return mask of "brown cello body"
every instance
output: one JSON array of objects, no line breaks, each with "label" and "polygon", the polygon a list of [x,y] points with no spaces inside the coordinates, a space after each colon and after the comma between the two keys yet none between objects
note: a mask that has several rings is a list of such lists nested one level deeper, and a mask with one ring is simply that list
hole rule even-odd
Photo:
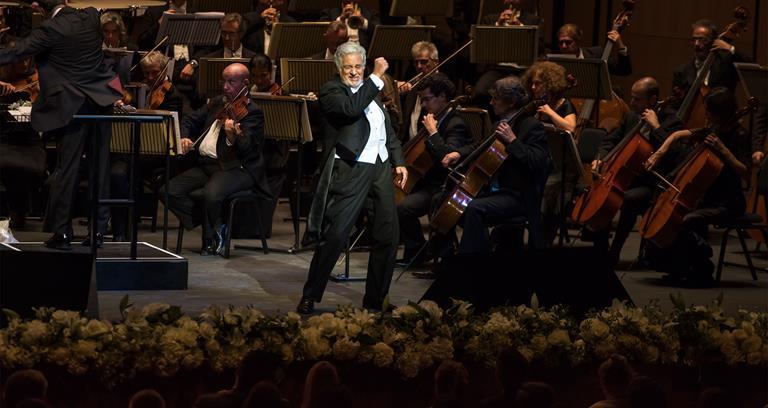
[{"label": "brown cello body", "polygon": [[629,187],[637,175],[644,171],[643,164],[653,152],[653,148],[650,142],[637,131],[631,137],[604,166],[605,170],[599,179],[594,182],[587,193],[578,198],[571,215],[573,221],[588,228],[593,231],[599,231],[609,226],[612,219],[622,206],[624,199],[624,193]]},{"label": "brown cello body", "polygon": [[[629,111],[629,105],[614,93],[611,100],[600,100],[598,111],[598,121],[593,126],[606,130],[609,133],[618,128],[625,116]],[[587,100],[579,98],[572,98],[571,102],[576,110],[579,118],[588,118],[592,116],[592,108],[591,104],[585,104]],[[587,126],[591,121],[582,119],[577,125],[577,140],[581,129]],[[584,108],[591,110],[582,114]]]},{"label": "brown cello body", "polygon": [[426,147],[426,139],[428,136],[426,131],[423,128],[413,139],[409,140],[403,148],[403,154],[406,164],[408,172],[408,177],[406,181],[406,185],[403,187],[398,186],[397,180],[394,180],[395,188],[395,202],[399,204],[405,197],[412,192],[417,183],[425,176],[434,163],[431,155]]},{"label": "brown cello body", "polygon": [[[761,166],[757,166],[753,169],[751,181],[750,185],[751,187],[748,195],[747,202],[746,212],[760,215],[762,219],[763,224],[768,223],[768,213],[766,210],[765,196],[758,193],[759,173],[762,166],[768,165],[765,159]],[[758,242],[766,244],[766,237],[762,232],[754,229],[748,229],[747,232],[752,239]]]},{"label": "brown cello body", "polygon": [[641,234],[643,238],[649,240],[659,247],[664,248],[671,246],[675,241],[683,222],[683,218],[695,209],[710,187],[718,177],[724,166],[722,159],[712,150],[701,142],[700,144],[691,154],[673,181],[674,188],[669,188],[659,195],[655,204],[645,215],[641,224]]}]

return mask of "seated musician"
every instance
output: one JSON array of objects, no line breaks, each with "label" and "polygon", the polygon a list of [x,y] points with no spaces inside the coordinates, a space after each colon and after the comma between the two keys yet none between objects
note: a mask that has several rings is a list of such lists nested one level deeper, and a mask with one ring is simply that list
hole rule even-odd
[{"label": "seated musician", "polygon": [[[283,89],[272,80],[273,65],[271,60],[266,54],[256,54],[251,59],[249,63],[250,79],[252,86],[250,90],[250,95],[283,95]],[[263,152],[266,162],[266,169],[269,176],[283,171],[288,162],[290,145],[288,141],[280,140],[276,140],[271,139],[265,139]],[[273,197],[276,201],[280,191],[275,191]]]},{"label": "seated musician", "polygon": [[364,48],[370,44],[375,28],[380,22],[379,16],[377,11],[371,8],[365,7],[357,1],[341,0],[340,7],[336,8],[325,9],[321,17],[321,21],[337,21],[342,23],[348,28],[347,31],[349,41],[359,42]]},{"label": "seated musician", "polygon": [[735,47],[727,42],[717,38],[718,34],[717,26],[712,21],[706,20],[698,20],[691,25],[692,32],[691,42],[694,58],[688,62],[677,67],[673,74],[673,86],[680,95],[684,95],[695,80],[699,70],[710,53],[715,53],[714,58],[709,74],[704,80],[704,84],[710,88],[725,87],[734,92],[739,79],[737,70],[733,64],[735,62],[748,61],[747,57],[737,51]]},{"label": "seated musician", "polygon": [[762,166],[765,157],[768,140],[768,104],[765,100],[758,109],[754,116],[752,143],[752,164],[755,166]]},{"label": "seated musician", "polygon": [[[401,141],[405,142],[416,136],[418,132],[419,126],[425,113],[422,110],[422,105],[420,97],[417,92],[411,92],[412,86],[411,82],[395,81],[402,100],[402,111],[403,125],[398,135]],[[414,44],[411,49],[412,55],[412,59],[417,75],[424,75],[430,71],[439,64],[439,57],[437,48],[433,43],[425,41],[421,41]]]},{"label": "seated musician", "polygon": [[100,20],[103,39],[102,48],[121,48],[129,50],[138,50],[138,47],[134,44],[130,43],[127,36],[126,26],[121,16],[115,12],[105,12],[100,16]]},{"label": "seated musician", "polygon": [[[627,114],[619,127],[604,138],[599,148],[597,157],[605,158],[611,151],[625,139],[633,136],[630,132],[641,120],[645,125],[640,132],[651,144],[654,150],[658,149],[667,138],[670,133],[681,128],[682,124],[676,115],[676,110],[668,106],[658,113],[653,109],[659,100],[659,84],[653,77],[644,77],[635,82],[631,89],[631,98],[629,104],[631,111]],[[650,174],[636,176],[630,187],[623,194],[624,199],[614,237],[609,250],[608,243],[610,228],[595,233],[594,238],[595,246],[604,251],[609,251],[612,266],[619,260],[622,248],[638,217],[646,211],[652,202],[655,186],[659,184],[659,179]],[[664,161],[657,166],[655,170],[666,177],[681,160],[680,152],[675,151],[667,155]],[[598,170],[602,163],[599,159],[592,162],[592,170]]]},{"label": "seated musician", "polygon": [[[569,23],[562,26],[557,33],[557,38],[558,50],[560,54],[566,54],[575,56],[577,58],[601,58],[603,51],[603,46],[582,47],[581,42],[583,35],[583,31],[575,24]],[[631,60],[628,52],[628,48],[624,43],[620,34],[617,30],[607,32],[607,38],[615,44],[615,56],[610,56],[608,60],[608,67],[609,71],[612,75],[623,76],[629,76],[632,72]]]},{"label": "seated musician", "polygon": [[[175,87],[168,78],[167,71],[168,58],[158,51],[152,51],[141,60],[140,65],[143,76],[143,82],[150,88],[147,97],[147,109],[158,110],[174,111],[179,113],[179,119],[182,119],[182,99]],[[112,154],[111,158],[110,181],[110,191],[113,198],[124,198],[129,196],[129,188],[130,172],[129,166],[130,156],[120,154]],[[111,222],[114,242],[126,241],[128,209],[124,207],[114,207],[110,209],[112,217]],[[142,180],[155,174],[155,170],[164,169],[165,163],[164,158],[156,156],[142,156],[136,165],[138,169],[138,179]]]},{"label": "seated musician", "polygon": [[538,16],[530,12],[530,0],[503,0],[504,9],[499,14],[489,14],[482,17],[480,25],[508,26],[517,25],[539,25],[542,21]]},{"label": "seated musician", "polygon": [[336,20],[331,22],[323,35],[323,38],[326,45],[326,50],[313,55],[309,58],[317,60],[332,60],[336,50],[340,45],[348,41],[348,30],[344,22]]},{"label": "seated musician", "polygon": [[244,17],[248,23],[248,29],[243,37],[243,41],[246,46],[255,52],[267,53],[269,49],[269,45],[271,38],[272,26],[277,22],[296,22],[296,19],[286,12],[285,0],[259,0],[255,11],[245,14]]},{"label": "seated musician", "polygon": [[422,81],[414,90],[420,94],[423,107],[427,113],[423,119],[424,131],[429,135],[424,139],[425,146],[432,159],[432,166],[413,189],[397,206],[401,237],[405,246],[403,262],[408,263],[416,254],[425,242],[419,218],[430,213],[434,201],[439,195],[447,174],[447,170],[443,160],[449,154],[471,144],[472,139],[469,127],[465,121],[451,109],[447,108],[455,93],[455,86],[447,76],[441,73],[437,73]]},{"label": "seated musician", "polygon": [[[186,152],[192,152],[195,166],[170,180],[168,208],[176,214],[184,228],[190,230],[202,221],[203,228],[203,240],[202,255],[220,254],[225,246],[226,226],[222,224],[223,201],[232,194],[242,191],[252,190],[267,197],[271,194],[265,178],[262,152],[264,139],[264,120],[262,110],[248,97],[249,75],[248,68],[238,62],[226,67],[223,72],[223,95],[213,98],[199,110],[185,116],[181,126],[181,147]],[[198,219],[193,215],[196,209],[194,194],[201,190],[204,210],[202,220]],[[234,114],[227,114],[227,106],[233,106]],[[245,114],[243,118],[234,118],[238,113]],[[234,100],[239,95],[245,96]]]},{"label": "seated musician", "polygon": [[169,0],[166,5],[148,7],[142,16],[135,20],[132,36],[139,47],[143,50],[148,50],[154,48],[157,36],[162,19],[165,14],[181,14],[194,13],[193,7],[186,0]]},{"label": "seated musician", "polygon": [[710,125],[701,132],[691,130],[682,130],[672,133],[661,146],[647,161],[647,168],[655,168],[676,142],[688,140],[699,143],[704,143],[722,159],[724,166],[696,208],[685,216],[674,246],[670,249],[677,264],[671,267],[667,279],[693,286],[709,286],[713,284],[714,265],[711,260],[713,250],[704,238],[708,225],[728,223],[744,214],[746,205],[745,198],[740,185],[748,176],[748,165],[750,161],[750,145],[748,132],[732,119],[737,109],[737,102],[735,96],[725,88],[715,88],[704,100],[706,117]]},{"label": "seated musician", "polygon": [[528,103],[529,96],[518,77],[510,76],[498,80],[491,89],[491,103],[497,116],[502,118],[495,127],[495,136],[505,144],[508,157],[491,179],[489,191],[469,203],[463,215],[463,232],[458,251],[461,254],[490,252],[488,227],[505,221],[514,216],[524,216],[530,224],[530,242],[532,246],[542,247],[540,224],[540,208],[543,189],[550,168],[551,162],[545,131],[542,124],[531,115],[522,114],[511,127],[507,121],[520,109]]},{"label": "seated musician", "polygon": [[[565,69],[560,65],[546,61],[541,61],[531,66],[521,79],[532,98],[546,102],[537,109],[537,117],[542,123],[549,124],[558,129],[573,133],[576,126],[576,111],[569,99],[562,96],[568,87]],[[546,243],[551,243],[555,236],[557,229],[561,224],[561,192],[565,187],[565,203],[570,202],[579,174],[573,170],[573,166],[568,166],[566,175],[565,186],[563,186],[562,173],[559,171],[551,173],[547,179],[542,204],[542,214],[543,236]]]}]

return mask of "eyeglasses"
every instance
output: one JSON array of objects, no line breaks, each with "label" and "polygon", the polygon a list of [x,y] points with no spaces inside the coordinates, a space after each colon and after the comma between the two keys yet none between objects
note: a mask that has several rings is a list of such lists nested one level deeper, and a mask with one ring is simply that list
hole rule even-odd
[{"label": "eyeglasses", "polygon": [[226,38],[230,37],[234,37],[238,35],[238,32],[234,32],[222,31],[220,33],[221,37],[225,37]]},{"label": "eyeglasses", "polygon": [[562,40],[558,40],[558,44],[560,44],[568,46],[572,45],[575,41],[571,39],[560,39]]}]

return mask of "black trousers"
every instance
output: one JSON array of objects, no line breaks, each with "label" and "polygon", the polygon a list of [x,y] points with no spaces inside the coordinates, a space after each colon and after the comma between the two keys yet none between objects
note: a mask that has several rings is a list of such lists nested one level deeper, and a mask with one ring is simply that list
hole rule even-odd
[{"label": "black trousers", "polygon": [[504,191],[498,191],[487,196],[475,199],[469,203],[462,216],[463,224],[463,231],[458,251],[459,254],[484,253],[490,252],[490,247],[488,227],[501,223],[513,217],[525,215],[525,207],[521,197],[516,194]]},{"label": "black trousers", "polygon": [[425,242],[422,227],[419,218],[429,213],[437,198],[433,189],[425,186],[421,186],[409,194],[397,205],[397,209],[401,239],[404,244],[404,258],[408,259],[416,254],[417,252]]},{"label": "black trousers", "polygon": [[[240,167],[223,171],[217,160],[210,158],[200,157],[196,166],[187,170],[170,180],[168,195],[168,208],[178,217],[184,228],[190,230],[201,223],[203,227],[203,239],[211,239],[215,228],[222,224],[222,209],[224,200],[231,195],[238,192],[252,189],[254,185],[253,177],[245,170]],[[199,196],[203,203],[202,214],[200,214],[196,196]],[[165,195],[161,188],[160,197],[164,199]]]},{"label": "black trousers", "polygon": [[595,247],[608,252],[612,263],[615,264],[619,260],[622,249],[629,235],[637,220],[637,217],[645,213],[650,206],[653,196],[654,188],[647,186],[638,186],[629,189],[624,193],[624,197],[614,237],[609,249],[608,243],[610,231],[610,227],[607,228],[594,234],[594,243]]},{"label": "black trousers", "polygon": [[328,193],[325,215],[322,226],[322,238],[315,251],[309,268],[308,277],[303,290],[303,297],[317,302],[321,301],[329,276],[348,240],[352,228],[365,204],[369,206],[369,223],[371,230],[371,250],[367,269],[366,290],[362,307],[380,309],[389,289],[394,267],[399,236],[397,217],[394,201],[394,190],[390,161],[382,162],[377,158],[376,164],[349,162],[339,159],[335,160]]},{"label": "black trousers", "polygon": [[[79,180],[78,172],[83,152],[91,159],[96,157],[98,162],[97,175],[90,172],[92,166],[88,166],[89,170],[88,177],[89,181],[98,180],[100,198],[109,198],[109,152],[111,132],[111,127],[110,123],[87,124],[77,123],[73,121],[66,126],[55,130],[50,133],[56,138],[57,148],[57,162],[50,188],[44,229],[51,232],[72,235],[71,212]],[[98,107],[94,102],[86,99],[77,114],[81,115],[90,114],[98,114],[103,108]],[[109,210],[108,206],[100,206],[98,216],[98,232],[105,233]]]}]

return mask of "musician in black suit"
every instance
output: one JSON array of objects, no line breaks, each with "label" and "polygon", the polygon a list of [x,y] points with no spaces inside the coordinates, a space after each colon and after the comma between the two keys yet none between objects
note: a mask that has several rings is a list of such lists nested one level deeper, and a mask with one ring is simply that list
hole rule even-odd
[{"label": "musician in black suit", "polygon": [[523,112],[511,126],[507,121],[527,104],[529,97],[519,78],[511,76],[498,80],[491,89],[491,101],[496,113],[501,119],[496,126],[495,135],[505,146],[507,157],[501,166],[492,177],[486,194],[469,202],[462,217],[463,232],[458,251],[461,254],[490,252],[488,227],[505,221],[513,217],[522,216],[526,218],[530,226],[530,246],[540,247],[544,244],[541,236],[540,211],[543,188],[551,166],[551,159],[543,125],[530,114]]},{"label": "musician in black suit", "polygon": [[472,143],[472,139],[469,126],[453,109],[449,109],[449,104],[455,93],[455,86],[445,74],[436,73],[420,83],[414,90],[420,95],[423,108],[427,113],[422,121],[426,135],[423,142],[433,162],[432,166],[415,186],[412,191],[399,202],[397,206],[401,237],[405,245],[403,262],[407,263],[414,257],[425,241],[419,218],[429,213],[432,206],[440,194],[442,186],[448,173],[447,167],[448,159],[443,164],[443,160],[449,155]]},{"label": "musician in black suit", "polygon": [[[623,140],[635,136],[631,132],[642,120],[646,125],[639,132],[650,142],[654,151],[658,149],[670,133],[682,128],[682,124],[676,115],[676,110],[668,106],[657,114],[654,108],[659,99],[659,84],[653,77],[644,77],[635,82],[631,89],[629,106],[633,109],[627,113],[620,126],[604,138],[599,148],[597,157],[606,158]],[[636,177],[625,193],[614,237],[609,250],[608,245],[610,226],[606,230],[594,232],[594,246],[604,251],[608,251],[613,266],[618,262],[624,243],[639,217],[651,206],[654,190],[661,180],[649,173],[644,173]],[[657,166],[656,171],[666,177],[682,159],[683,152],[681,148],[665,156],[665,160]],[[592,162],[592,170],[596,170],[603,164],[599,159]]]},{"label": "musician in black suit", "polygon": [[374,9],[366,8],[361,5],[356,1],[347,0],[343,0],[339,2],[341,7],[325,9],[321,17],[321,21],[338,21],[344,23],[348,28],[348,36],[350,41],[355,41],[365,48],[370,44],[375,28],[380,22],[378,11]]},{"label": "musician in black suit", "polygon": [[376,58],[373,72],[367,79],[363,78],[365,66],[365,49],[355,42],[347,42],[338,48],[334,58],[339,74],[320,89],[319,105],[325,118],[323,169],[308,220],[308,233],[319,242],[314,254],[297,312],[307,314],[314,312],[314,303],[321,301],[330,274],[348,239],[351,229],[364,206],[369,207],[371,236],[371,246],[363,307],[374,309],[381,309],[389,288],[395,262],[399,235],[397,223],[392,170],[396,171],[400,186],[404,186],[408,179],[400,144],[392,130],[388,116],[378,97],[383,85],[381,78],[389,66],[384,58]]},{"label": "musician in black suit", "polygon": [[[559,30],[557,36],[557,41],[559,53],[573,55],[577,58],[601,58],[603,53],[603,46],[582,47],[581,43],[583,36],[583,31],[575,24],[569,23],[562,26]],[[632,74],[632,66],[630,57],[628,52],[628,48],[623,41],[619,31],[612,30],[607,33],[608,40],[614,42],[614,55],[609,56],[608,61],[608,67],[610,74],[618,76],[627,76]]]},{"label": "musician in black suit", "polygon": [[[0,50],[0,66],[37,54],[41,93],[33,105],[31,118],[33,129],[55,137],[57,142],[57,163],[50,189],[50,197],[47,209],[45,227],[55,234],[45,243],[49,248],[69,249],[72,235],[71,208],[75,195],[78,178],[78,167],[86,145],[94,148],[85,151],[90,155],[95,154],[100,165],[90,180],[98,180],[102,194],[108,194],[109,183],[107,178],[110,126],[74,123],[71,118],[76,114],[97,114],[109,109],[121,98],[118,92],[110,88],[109,83],[115,78],[115,74],[105,66],[101,49],[102,37],[98,10],[91,8],[79,10],[66,6],[65,0],[44,0],[39,2],[51,16],[28,36],[18,41],[15,48]],[[102,207],[97,232],[105,232],[108,208]]]},{"label": "musician in black suit", "polygon": [[244,17],[248,24],[248,29],[243,38],[243,43],[250,49],[257,53],[267,54],[271,38],[271,34],[274,23],[281,22],[285,23],[296,22],[296,19],[286,12],[283,0],[276,0],[272,1],[266,0],[260,0],[255,11],[245,14]]},{"label": "musician in black suit", "polygon": [[[185,152],[192,151],[195,166],[172,179],[169,188],[168,208],[178,216],[184,228],[191,230],[199,223],[194,199],[190,194],[202,188],[204,214],[202,218],[203,232],[202,255],[222,254],[227,225],[222,224],[222,209],[224,200],[229,196],[240,191],[252,190],[266,197],[272,196],[264,172],[265,162],[262,153],[264,142],[264,119],[262,110],[248,98],[249,72],[245,64],[235,63],[226,67],[223,72],[223,95],[212,99],[199,110],[185,116],[181,126],[181,146]],[[245,95],[247,114],[237,122],[229,117],[217,118],[227,103],[233,101],[238,94]]]},{"label": "musician in black suit", "polygon": [[313,55],[309,58],[316,60],[332,60],[336,50],[340,45],[348,41],[348,30],[346,25],[341,21],[336,20],[330,23],[327,29],[323,34],[323,38],[326,45],[326,50]]},{"label": "musician in black suit", "polygon": [[711,88],[725,87],[734,93],[739,78],[737,71],[733,63],[748,61],[747,57],[737,51],[735,47],[723,40],[717,38],[718,34],[717,26],[712,21],[706,20],[698,20],[691,25],[692,33],[691,41],[694,55],[693,59],[675,69],[673,75],[673,84],[675,91],[682,95],[686,93],[695,80],[698,72],[711,52],[715,54],[709,73],[703,83]]},{"label": "musician in black suit", "polygon": [[[420,127],[421,121],[426,112],[422,112],[422,106],[420,97],[417,92],[411,92],[412,88],[412,83],[405,81],[396,81],[396,85],[401,96],[402,116],[402,126],[400,127],[399,138],[404,143],[416,136]],[[438,50],[434,43],[426,41],[420,41],[412,45],[411,52],[413,65],[417,75],[425,75],[440,63]]]}]

